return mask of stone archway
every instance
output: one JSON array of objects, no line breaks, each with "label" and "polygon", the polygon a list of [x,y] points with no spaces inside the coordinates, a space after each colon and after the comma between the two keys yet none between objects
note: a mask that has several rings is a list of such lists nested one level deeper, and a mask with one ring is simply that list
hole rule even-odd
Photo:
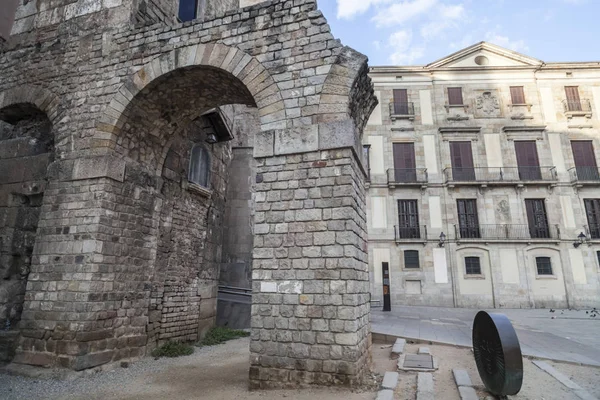
[{"label": "stone archway", "polygon": [[[213,21],[198,22],[192,31],[183,23],[139,43],[136,31],[116,34],[114,47],[103,48],[116,63],[95,63],[86,59],[79,62],[97,81],[97,88],[67,79],[65,93],[79,88],[78,96],[92,101],[79,103],[64,120],[72,135],[71,150],[53,167],[53,204],[40,216],[42,243],[32,265],[40,274],[39,285],[31,285],[25,305],[16,363],[83,370],[124,359],[136,359],[146,354],[148,343],[175,338],[188,341],[200,330],[196,309],[205,295],[200,278],[181,268],[207,238],[195,235],[190,227],[204,222],[190,217],[194,208],[207,221],[218,218],[206,201],[196,198],[186,187],[184,161],[190,144],[203,140],[202,113],[211,107],[238,102],[256,107],[260,126],[252,153],[256,161],[254,205],[253,292],[250,383],[253,388],[318,384],[356,384],[368,370],[370,339],[364,179],[365,173],[360,147],[363,125],[375,102],[366,71],[366,58],[342,47],[331,35],[314,2],[308,1],[297,8],[278,2]],[[211,88],[203,77],[210,76],[232,88],[209,94],[213,101],[188,107],[174,92],[193,103]],[[290,16],[280,29],[269,21],[278,13]],[[131,59],[136,66],[140,59],[151,60],[130,76]],[[256,19],[248,29],[240,19]]]},{"label": "stone archway", "polygon": [[0,362],[10,361],[13,357],[19,332],[17,326],[21,319],[24,299],[36,243],[39,218],[45,193],[48,185],[48,168],[54,158],[54,141],[53,122],[58,116],[58,101],[49,91],[36,87],[27,87],[24,91],[15,89],[0,93],[0,170],[4,172],[0,174],[0,328]]}]

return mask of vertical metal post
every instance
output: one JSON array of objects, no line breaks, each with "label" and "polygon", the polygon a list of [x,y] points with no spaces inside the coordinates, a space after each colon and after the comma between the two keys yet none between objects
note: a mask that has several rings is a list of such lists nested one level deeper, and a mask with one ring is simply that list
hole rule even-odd
[{"label": "vertical metal post", "polygon": [[383,311],[391,311],[390,283],[389,264],[388,262],[382,262],[382,266],[383,288]]}]

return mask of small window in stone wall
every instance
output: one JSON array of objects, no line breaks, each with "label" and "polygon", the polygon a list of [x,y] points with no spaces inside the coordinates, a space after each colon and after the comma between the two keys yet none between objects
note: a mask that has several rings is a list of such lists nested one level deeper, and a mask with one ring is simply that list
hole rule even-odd
[{"label": "small window in stone wall", "polygon": [[202,144],[198,144],[193,147],[191,154],[189,174],[188,175],[188,180],[203,187],[207,188],[209,187],[210,169],[211,162],[210,161],[210,155],[207,149]]},{"label": "small window in stone wall", "polygon": [[480,258],[478,257],[465,257],[465,264],[466,274],[469,275],[481,275],[481,271]]},{"label": "small window in stone wall", "polygon": [[179,10],[178,15],[180,22],[184,22],[193,20],[197,18],[198,0],[179,0]]},{"label": "small window in stone wall", "polygon": [[416,250],[405,250],[404,253],[404,267],[407,268],[419,268],[419,252]]},{"label": "small window in stone wall", "polygon": [[536,261],[537,273],[539,275],[553,275],[552,267],[551,262],[551,258],[549,257],[536,257]]}]

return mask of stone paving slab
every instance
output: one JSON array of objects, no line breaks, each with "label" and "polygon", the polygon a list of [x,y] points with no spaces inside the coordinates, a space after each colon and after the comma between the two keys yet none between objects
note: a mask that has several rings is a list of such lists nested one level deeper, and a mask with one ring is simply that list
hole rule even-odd
[{"label": "stone paving slab", "polygon": [[453,375],[456,383],[459,388],[461,386],[472,387],[472,383],[467,371],[466,370],[458,369],[453,369]]},{"label": "stone paving slab", "polygon": [[[584,310],[558,310],[554,314],[544,309],[498,309],[486,311],[505,314],[512,321],[521,345],[522,353],[527,356],[593,366],[600,366],[600,319],[593,319],[586,315]],[[393,306],[391,312],[384,312],[373,308],[371,314],[372,332],[409,339],[468,347],[472,347],[471,335],[473,318],[479,310],[458,308]]]},{"label": "stone paving slab", "polygon": [[583,400],[597,400],[597,399],[568,377],[566,375],[559,371],[549,364],[543,361],[539,360],[535,360],[531,362],[544,371],[560,382],[562,384],[573,391],[576,396]]},{"label": "stone paving slab", "polygon": [[384,389],[395,390],[396,387],[398,383],[399,378],[399,374],[397,372],[387,371],[384,376],[383,381],[381,386],[383,390]]},{"label": "stone paving slab", "polygon": [[417,377],[417,397],[416,395],[417,400],[434,400],[434,385],[432,373],[420,372]]},{"label": "stone paving slab", "polygon": [[384,390],[380,390],[377,395],[376,400],[394,400],[394,392],[393,390],[385,389]]},{"label": "stone paving slab", "polygon": [[479,398],[474,388],[465,386],[460,386],[458,388],[461,399],[462,400],[479,400]]}]

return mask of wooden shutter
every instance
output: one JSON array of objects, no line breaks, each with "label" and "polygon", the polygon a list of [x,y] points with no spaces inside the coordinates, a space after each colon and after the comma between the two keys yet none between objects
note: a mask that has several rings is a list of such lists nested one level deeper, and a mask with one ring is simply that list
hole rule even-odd
[{"label": "wooden shutter", "polygon": [[511,86],[510,89],[512,104],[515,105],[525,104],[525,100],[524,91],[522,86]]},{"label": "wooden shutter", "polygon": [[567,99],[568,107],[568,111],[580,111],[582,110],[581,105],[578,88],[577,86],[566,86],[565,91]]},{"label": "wooden shutter", "polygon": [[597,167],[596,158],[592,141],[572,141],[571,144],[575,165],[576,167],[577,179],[583,181],[595,181],[600,180],[600,175]]},{"label": "wooden shutter", "polygon": [[479,238],[480,236],[478,216],[476,199],[462,199],[457,201],[457,205],[459,225],[460,235],[461,238]]},{"label": "wooden shutter", "polygon": [[394,182],[416,182],[416,165],[414,147],[414,143],[393,143],[394,169]]},{"label": "wooden shutter", "polygon": [[471,181],[475,180],[475,171],[473,167],[473,162],[471,142],[450,142],[450,148],[452,168],[452,176],[454,181]]},{"label": "wooden shutter", "polygon": [[549,238],[550,234],[548,224],[544,201],[543,199],[526,199],[525,202],[530,234],[532,238]]},{"label": "wooden shutter", "polygon": [[459,87],[457,88],[448,88],[448,99],[449,105],[463,105],[462,90],[463,89]]},{"label": "wooden shutter", "polygon": [[600,199],[585,199],[584,201],[589,230],[592,238],[596,239],[600,238]]},{"label": "wooden shutter", "polygon": [[409,115],[407,89],[393,89],[393,96],[394,98],[393,103],[394,115]]},{"label": "wooden shutter", "polygon": [[541,179],[541,172],[539,166],[539,159],[538,157],[536,141],[515,141],[514,143],[520,180],[537,180]]},{"label": "wooden shutter", "polygon": [[419,220],[417,200],[398,200],[399,226],[398,232],[400,238],[420,238]]}]

